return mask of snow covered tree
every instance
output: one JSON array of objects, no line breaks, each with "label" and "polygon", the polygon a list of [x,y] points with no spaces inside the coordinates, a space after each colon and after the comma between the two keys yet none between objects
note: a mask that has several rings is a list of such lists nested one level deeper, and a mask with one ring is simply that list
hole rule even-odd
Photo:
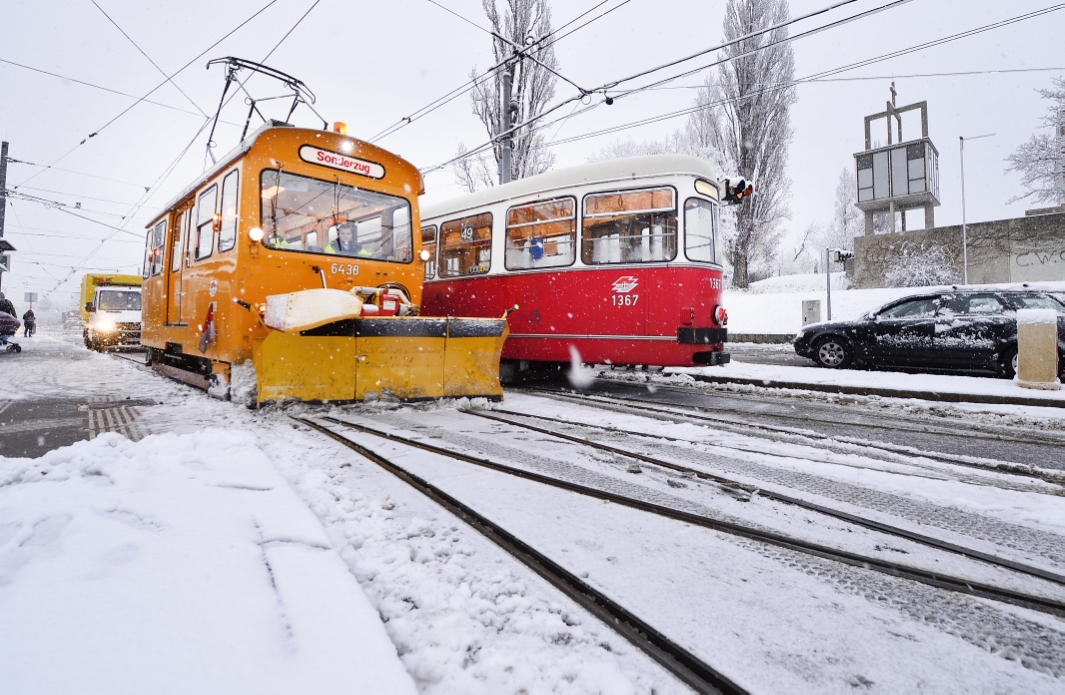
[{"label": "snow covered tree", "polygon": [[[471,108],[484,125],[490,138],[494,139],[504,131],[504,105],[502,101],[504,73],[509,70],[512,75],[512,124],[519,124],[542,113],[550,100],[554,97],[556,77],[545,66],[557,71],[558,61],[548,38],[542,45],[530,51],[531,57],[518,57],[475,84],[471,96]],[[508,41],[493,38],[493,55],[497,64],[506,61],[516,50],[512,44],[524,47],[544,39],[551,34],[551,12],[545,0],[505,0],[505,9],[501,16],[494,0],[482,0],[482,6],[494,32]],[[525,126],[512,134],[511,178],[515,180],[548,171],[554,163],[554,156],[545,148],[543,135]],[[492,150],[493,157],[476,156],[460,160],[453,169],[458,183],[470,192],[498,183],[503,151],[503,140],[495,140]],[[476,79],[479,75],[475,67],[469,76]],[[460,143],[459,155],[467,149]]]},{"label": "snow covered tree", "polygon": [[[725,242],[725,255],[733,269],[733,284],[741,288],[770,269],[781,235],[780,222],[789,215],[790,182],[786,174],[788,149],[792,136],[790,109],[797,99],[795,89],[791,84],[794,76],[794,56],[790,45],[782,44],[755,51],[760,47],[779,41],[787,36],[787,30],[782,28],[741,41],[723,49],[723,55],[734,58],[720,67],[717,82],[707,81],[698,98],[706,106],[691,117],[686,131],[693,149],[705,149],[720,153],[726,173],[754,181],[756,194],[735,209],[735,231]],[[733,40],[787,20],[790,14],[788,0],[728,0],[724,25],[725,41]]]},{"label": "snow covered tree", "polygon": [[857,199],[856,177],[849,167],[845,167],[840,174],[835,192],[834,213],[831,223],[821,229],[816,241],[822,252],[825,247],[836,248],[853,252],[853,238],[864,234],[864,214],[853,205]]},{"label": "snow covered tree", "polygon": [[1010,203],[1029,198],[1040,203],[1054,203],[1065,206],[1065,78],[1053,78],[1054,88],[1038,90],[1042,97],[1051,101],[1047,115],[1042,119],[1045,126],[1050,128],[1052,132],[1035,134],[1008,157],[1007,171],[1015,171],[1021,174],[1021,185],[1025,192],[1011,199]]},{"label": "snow covered tree", "polygon": [[957,274],[950,258],[941,246],[933,244],[922,244],[919,248],[907,243],[889,265],[885,274],[885,284],[889,287],[921,287],[951,284],[957,281]]}]

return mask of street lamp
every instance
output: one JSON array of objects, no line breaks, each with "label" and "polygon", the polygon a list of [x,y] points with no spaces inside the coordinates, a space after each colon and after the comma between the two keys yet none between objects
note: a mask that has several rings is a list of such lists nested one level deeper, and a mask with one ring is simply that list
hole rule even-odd
[{"label": "street lamp", "polygon": [[964,160],[964,143],[966,139],[972,140],[994,136],[996,133],[992,133],[966,138],[959,135],[960,149],[961,179],[963,224],[962,223],[963,241],[963,284],[968,285],[967,243],[967,232],[965,208]]}]

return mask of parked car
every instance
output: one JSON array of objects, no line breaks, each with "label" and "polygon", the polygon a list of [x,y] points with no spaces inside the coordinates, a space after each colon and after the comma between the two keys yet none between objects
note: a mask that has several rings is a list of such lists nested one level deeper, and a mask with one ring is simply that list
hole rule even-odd
[{"label": "parked car", "polygon": [[827,368],[841,368],[852,364],[945,370],[990,371],[1012,378],[1017,368],[1017,329],[1016,310],[1025,308],[1052,309],[1058,312],[1058,335],[1059,369],[1065,369],[1065,304],[1050,293],[1024,290],[966,289],[911,296],[894,301],[853,321],[827,322],[808,325],[796,335],[794,346],[797,353]]}]

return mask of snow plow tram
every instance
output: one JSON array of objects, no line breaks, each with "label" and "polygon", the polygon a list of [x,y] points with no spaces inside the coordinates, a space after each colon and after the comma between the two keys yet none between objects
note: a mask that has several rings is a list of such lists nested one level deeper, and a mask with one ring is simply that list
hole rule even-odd
[{"label": "snow plow tram", "polygon": [[499,356],[507,331],[505,318],[436,318],[419,316],[426,253],[421,250],[417,196],[424,191],[421,176],[411,164],[388,152],[337,132],[302,129],[274,122],[257,130],[178,196],[148,227],[144,266],[142,343],[147,349],[147,360],[157,371],[227,397],[235,375],[248,383],[254,367],[255,404],[292,399],[306,401],[354,401],[390,395],[406,401],[446,397],[503,397],[498,378]]}]

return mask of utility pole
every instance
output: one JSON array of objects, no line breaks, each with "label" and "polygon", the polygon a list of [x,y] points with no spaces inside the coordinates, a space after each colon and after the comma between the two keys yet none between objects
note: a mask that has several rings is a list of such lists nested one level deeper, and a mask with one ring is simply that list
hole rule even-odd
[{"label": "utility pole", "polygon": [[512,111],[511,107],[513,74],[513,64],[509,64],[504,71],[502,79],[503,85],[502,105],[503,117],[503,138],[499,178],[500,184],[509,183],[512,179],[512,153],[513,139],[510,131],[512,127]]},{"label": "utility pole", "polygon": [[827,307],[827,320],[831,321],[832,317],[831,306],[831,277],[830,254],[830,248],[826,246],[825,253],[826,287]]},{"label": "utility pole", "polygon": [[[5,227],[6,207],[6,183],[8,156],[8,142],[4,141],[0,146],[0,240],[3,239]],[[0,271],[0,283],[2,283],[3,271]],[[0,247],[5,246],[1,242]]]},{"label": "utility pole", "polygon": [[966,139],[971,140],[995,136],[993,133],[966,138],[963,136],[959,136],[961,183],[962,211],[962,234],[963,256],[963,284],[968,286],[967,237],[966,210],[965,199],[964,162],[964,144]]}]

